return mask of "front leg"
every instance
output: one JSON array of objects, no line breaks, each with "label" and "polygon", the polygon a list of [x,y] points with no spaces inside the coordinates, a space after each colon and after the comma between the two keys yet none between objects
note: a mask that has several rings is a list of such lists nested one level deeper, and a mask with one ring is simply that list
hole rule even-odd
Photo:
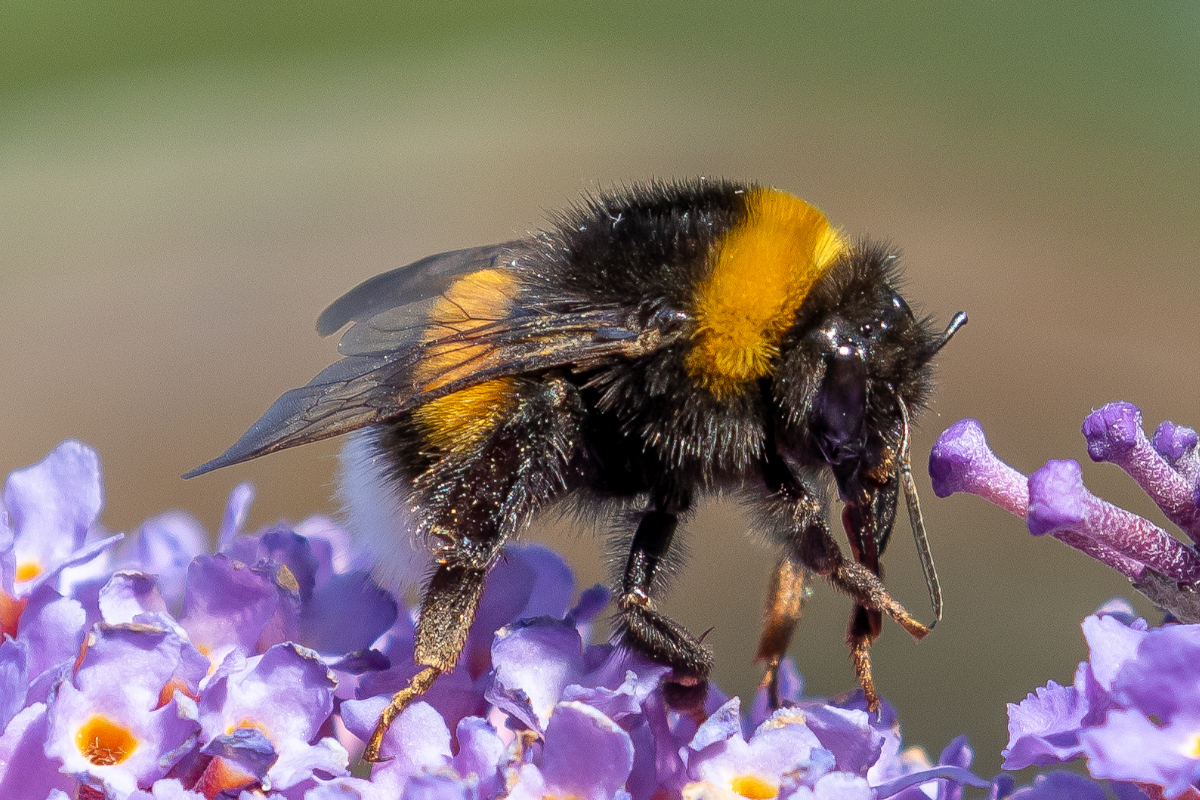
[{"label": "front leg", "polygon": [[777,678],[779,665],[800,618],[807,575],[811,572],[825,577],[840,591],[851,597],[855,603],[847,638],[856,672],[870,708],[876,711],[879,702],[873,681],[869,655],[870,644],[878,634],[871,624],[872,614],[886,613],[918,640],[930,630],[918,621],[898,602],[891,597],[879,576],[863,565],[846,559],[830,533],[817,493],[797,479],[783,460],[775,456],[769,463],[765,474],[768,492],[762,503],[767,517],[773,520],[784,541],[784,552],[772,581],[757,659],[767,663],[766,686],[772,690],[772,702],[778,705]]}]

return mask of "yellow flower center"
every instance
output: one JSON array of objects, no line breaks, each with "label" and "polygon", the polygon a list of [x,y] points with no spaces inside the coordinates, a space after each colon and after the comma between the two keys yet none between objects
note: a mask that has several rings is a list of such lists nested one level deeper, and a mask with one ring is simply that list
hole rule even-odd
[{"label": "yellow flower center", "polygon": [[773,784],[757,776],[751,775],[735,777],[731,782],[731,790],[737,794],[750,800],[770,800],[778,796],[778,788]]}]

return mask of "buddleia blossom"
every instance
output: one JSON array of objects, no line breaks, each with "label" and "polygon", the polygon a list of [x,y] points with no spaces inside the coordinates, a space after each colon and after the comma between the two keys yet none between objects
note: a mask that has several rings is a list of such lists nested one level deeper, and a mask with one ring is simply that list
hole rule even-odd
[{"label": "buddleia blossom", "polygon": [[253,491],[243,484],[233,491],[211,553],[206,532],[189,516],[172,512],[149,520],[122,542],[96,525],[103,497],[95,452],[68,441],[41,463],[9,477],[0,524],[0,593],[6,629],[0,644],[0,797],[10,800],[213,800],[217,798],[285,798],[292,800],[393,800],[397,798],[641,800],[676,798],[961,798],[962,786],[994,787],[970,773],[971,750],[957,739],[933,765],[919,749],[904,747],[893,709],[869,714],[860,691],[834,702],[802,696],[802,681],[789,661],[779,678],[783,707],[773,710],[761,690],[746,709],[711,686],[702,717],[681,714],[664,705],[660,686],[670,669],[616,645],[591,643],[593,624],[608,602],[608,591],[597,586],[577,594],[571,572],[557,555],[540,547],[509,547],[493,571],[460,664],[396,719],[383,741],[384,762],[349,770],[389,698],[413,676],[414,609],[405,609],[370,577],[371,554],[359,550],[335,523],[320,517],[244,531]]},{"label": "buddleia blossom", "polygon": [[1137,787],[1146,797],[1200,798],[1200,630],[1200,557],[1194,545],[1200,541],[1200,461],[1195,430],[1164,421],[1149,438],[1143,433],[1140,410],[1128,403],[1111,403],[1090,414],[1081,426],[1092,460],[1115,464],[1131,476],[1186,538],[1181,540],[1142,517],[1096,497],[1083,487],[1078,461],[1051,461],[1027,478],[1000,460],[989,448],[977,420],[964,420],[952,426],[938,439],[929,464],[935,492],[943,497],[959,490],[978,495],[1026,520],[1028,531],[1037,536],[1048,534],[1117,570],[1167,614],[1163,625],[1153,626],[1135,616],[1125,601],[1113,601],[1082,622],[1090,659],[1080,665],[1070,686],[1052,681],[1009,709],[1009,743],[1005,753],[1005,769],[1055,765],[1083,758],[1092,777],[1115,780],[1114,786]]}]

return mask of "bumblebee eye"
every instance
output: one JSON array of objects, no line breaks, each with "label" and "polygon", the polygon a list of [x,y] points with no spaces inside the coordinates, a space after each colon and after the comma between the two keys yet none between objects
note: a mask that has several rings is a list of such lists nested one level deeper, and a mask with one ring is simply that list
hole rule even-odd
[{"label": "bumblebee eye", "polygon": [[867,372],[862,350],[859,346],[844,343],[837,346],[827,358],[824,378],[813,400],[810,421],[810,429],[814,435],[816,444],[827,464],[837,464],[860,457],[864,447],[864,430],[867,402]]}]

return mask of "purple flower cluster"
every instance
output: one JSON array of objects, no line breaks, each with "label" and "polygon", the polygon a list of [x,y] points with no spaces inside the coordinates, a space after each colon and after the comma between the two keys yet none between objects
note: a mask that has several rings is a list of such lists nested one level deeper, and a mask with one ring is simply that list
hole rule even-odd
[{"label": "purple flower cluster", "polygon": [[1092,776],[1137,784],[1151,797],[1200,799],[1200,672],[1200,625],[1177,624],[1151,629],[1144,620],[1135,618],[1131,606],[1116,600],[1083,621],[1083,631],[1089,647],[1089,661],[1081,663],[1070,687],[1051,682],[1018,704],[1009,706],[1009,744],[1004,753],[1006,770],[1055,764],[1083,757]]},{"label": "purple flower cluster", "polygon": [[1027,478],[999,459],[988,446],[979,423],[971,418],[958,422],[941,435],[930,458],[930,472],[936,494],[943,497],[958,491],[975,494],[1026,520],[1028,531],[1037,536],[1048,534],[1114,568],[1168,615],[1166,624],[1153,629],[1122,601],[1114,601],[1082,623],[1091,658],[1079,666],[1071,687],[1051,682],[1009,710],[1010,742],[1005,752],[1005,769],[1052,765],[1085,757],[1091,775],[1136,785],[1149,798],[1200,798],[1200,627],[1200,555],[1194,545],[1200,541],[1200,453],[1196,431],[1164,421],[1149,439],[1143,433],[1140,410],[1128,403],[1111,403],[1089,414],[1082,428],[1092,460],[1113,463],[1128,473],[1193,544],[1186,544],[1144,518],[1095,497],[1082,485],[1080,465],[1074,461],[1051,461]]},{"label": "purple flower cluster", "polygon": [[67,441],[40,463],[9,476],[0,513],[0,792],[4,800],[177,800],[273,798],[316,800],[548,798],[665,800],[669,798],[882,798],[959,800],[964,785],[991,787],[992,797],[1008,796],[1012,783],[991,785],[970,774],[971,752],[962,739],[951,744],[933,766],[918,749],[903,749],[893,710],[869,715],[860,693],[836,703],[802,698],[800,678],[788,663],[782,677],[783,708],[771,711],[761,691],[748,711],[713,687],[702,719],[667,709],[657,688],[667,668],[611,644],[589,645],[590,625],[609,600],[600,586],[575,595],[572,574],[555,554],[537,547],[509,549],[489,579],[482,607],[458,667],[398,717],[383,741],[384,763],[349,771],[389,697],[412,677],[413,617],[369,577],[370,554],[359,552],[336,525],[321,517],[247,534],[241,529],[253,494],[245,485],[234,491],[212,554],[204,531],[187,516],[172,513],[148,521],[130,538],[106,535],[96,523],[103,502],[98,459],[85,445]]},{"label": "purple flower cluster", "polygon": [[[1048,534],[1121,572],[1147,597],[1180,622],[1200,622],[1200,552],[1145,519],[1094,496],[1083,486],[1081,465],[1073,460],[1052,460],[1028,477],[1001,461],[988,446],[980,423],[966,418],[946,429],[932,449],[929,468],[935,493],[942,498],[959,491],[975,494],[1026,520],[1029,532],[1036,536]],[[1200,453],[1196,431],[1165,421],[1149,440],[1142,430],[1140,409],[1128,403],[1116,402],[1092,412],[1082,424],[1089,455],[1094,461],[1114,463],[1130,475],[1173,523],[1179,526],[1193,543],[1200,542]]]}]

